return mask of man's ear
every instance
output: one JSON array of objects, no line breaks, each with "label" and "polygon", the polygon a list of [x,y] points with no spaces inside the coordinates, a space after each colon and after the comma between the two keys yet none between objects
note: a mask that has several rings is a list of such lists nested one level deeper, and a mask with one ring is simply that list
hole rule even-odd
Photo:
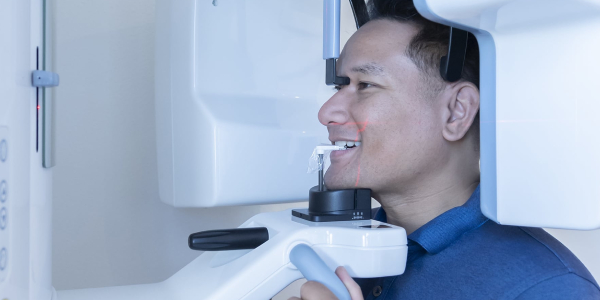
[{"label": "man's ear", "polygon": [[443,137],[447,140],[452,142],[461,140],[465,136],[472,124],[476,116],[479,109],[480,99],[479,91],[475,85],[469,82],[460,82],[455,85],[451,86],[447,92],[446,103],[444,117]]}]

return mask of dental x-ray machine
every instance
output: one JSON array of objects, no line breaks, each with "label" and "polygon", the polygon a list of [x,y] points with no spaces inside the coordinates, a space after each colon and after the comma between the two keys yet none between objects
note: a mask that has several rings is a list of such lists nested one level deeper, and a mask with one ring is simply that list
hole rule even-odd
[{"label": "dental x-ray machine", "polygon": [[[323,62],[317,57],[322,51],[326,69],[326,84],[339,84],[347,80],[334,72],[342,41],[368,20],[364,0],[350,0],[353,16],[346,0],[311,1],[269,0],[253,1],[157,1],[156,70],[156,116],[160,198],[174,207],[206,207],[291,202],[309,198],[309,208],[255,215],[238,228],[193,233],[188,240],[190,248],[207,251],[163,283],[54,292],[51,283],[51,189],[53,100],[49,88],[58,84],[58,76],[49,71],[46,10],[46,0],[9,0],[0,12],[0,209],[0,299],[269,299],[295,280],[304,277],[324,283],[341,299],[350,299],[347,291],[332,269],[344,265],[353,277],[379,277],[403,274],[406,260],[406,233],[401,227],[370,220],[370,189],[326,190],[322,180],[328,151],[344,151],[344,147],[318,144],[327,141],[324,129],[315,121],[319,107],[333,92],[323,84]],[[462,66],[460,55],[464,48],[464,30],[474,33],[481,50],[481,207],[484,214],[500,224],[587,230],[600,227],[600,120],[595,116],[600,106],[594,76],[600,67],[596,52],[600,49],[600,0],[486,0],[478,1],[414,0],[419,12],[430,19],[453,27],[449,52],[442,62],[442,75],[451,80]],[[317,175],[306,174],[306,160],[313,150]]]}]

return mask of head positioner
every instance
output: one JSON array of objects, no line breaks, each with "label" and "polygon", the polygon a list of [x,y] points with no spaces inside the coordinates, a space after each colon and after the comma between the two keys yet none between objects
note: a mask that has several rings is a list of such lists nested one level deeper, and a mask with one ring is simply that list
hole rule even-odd
[{"label": "head positioner", "polygon": [[326,61],[326,85],[346,85],[350,83],[350,79],[347,77],[338,77],[336,73],[336,63],[340,50],[340,16],[341,0],[324,0],[323,13],[323,57]]},{"label": "head positioner", "polygon": [[600,175],[600,142],[596,112],[600,108],[594,79],[600,66],[600,60],[595,59],[598,46],[597,33],[599,29],[600,4],[596,1],[568,1],[538,2],[523,1],[495,0],[470,1],[414,0],[414,5],[423,17],[437,23],[469,30],[477,39],[480,51],[480,129],[481,209],[486,216],[500,224],[524,226],[575,229],[591,229],[600,227],[600,191],[596,188]]},{"label": "head positioner", "polygon": [[[324,0],[323,13],[323,57],[326,61],[326,85],[348,85],[350,81],[349,77],[337,76],[336,66],[340,51],[340,16],[341,0]],[[448,45],[448,53],[440,59],[440,75],[445,81],[452,82],[456,82],[462,78],[463,69],[467,48],[468,32],[451,26]],[[369,20],[369,16],[366,5],[363,0],[349,0],[352,7],[357,28],[363,25]]]}]

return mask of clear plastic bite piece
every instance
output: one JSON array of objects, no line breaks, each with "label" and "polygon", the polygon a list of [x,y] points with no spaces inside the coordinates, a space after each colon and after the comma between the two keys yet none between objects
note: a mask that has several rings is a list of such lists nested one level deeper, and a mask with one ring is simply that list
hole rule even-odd
[{"label": "clear plastic bite piece", "polygon": [[[326,170],[330,163],[330,155],[332,151],[342,150],[346,150],[346,147],[342,146],[338,146],[327,144],[321,144],[314,149],[310,158],[309,159],[307,173],[316,173],[322,170]],[[320,159],[319,155],[323,155],[322,160]]]}]

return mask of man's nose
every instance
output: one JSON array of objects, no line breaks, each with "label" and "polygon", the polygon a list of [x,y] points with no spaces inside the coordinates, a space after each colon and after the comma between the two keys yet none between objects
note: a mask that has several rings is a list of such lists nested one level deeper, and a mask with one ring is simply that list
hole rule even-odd
[{"label": "man's nose", "polygon": [[320,123],[326,126],[332,124],[343,124],[348,122],[350,116],[349,111],[349,102],[344,95],[343,91],[339,91],[331,97],[321,108],[319,112],[318,116]]}]

